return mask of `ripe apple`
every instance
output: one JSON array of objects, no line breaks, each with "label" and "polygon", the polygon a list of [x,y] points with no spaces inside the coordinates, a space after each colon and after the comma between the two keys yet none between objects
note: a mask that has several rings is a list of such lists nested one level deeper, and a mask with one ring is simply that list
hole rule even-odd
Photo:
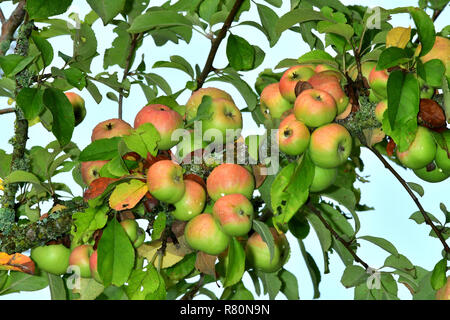
[{"label": "ripe apple", "polygon": [[209,213],[203,213],[191,219],[186,225],[184,233],[187,244],[193,249],[201,251],[211,255],[217,255],[223,252],[228,246],[230,238],[222,229],[218,221]]},{"label": "ripe apple", "polygon": [[436,292],[436,300],[450,300],[450,277],[447,277],[447,281],[445,285]]},{"label": "ripe apple", "polygon": [[332,71],[339,72],[338,69],[335,68],[329,65],[325,64],[317,64],[314,69],[315,73],[319,73],[325,71]]},{"label": "ripe apple", "polygon": [[[366,61],[361,64],[361,69],[363,77],[364,77],[368,80],[370,72],[375,67],[377,63],[374,61]],[[349,73],[350,78],[354,81],[356,81],[358,74],[358,69],[356,65],[356,64],[350,68],[348,73]]]},{"label": "ripe apple", "polygon": [[[450,54],[449,56],[450,48],[450,39],[440,36],[436,36],[434,45],[430,51],[420,59],[424,63],[425,63],[433,59],[440,59],[444,65],[446,69],[446,73],[445,74],[448,79],[450,76]],[[418,50],[422,46],[419,44]]]},{"label": "ripe apple", "polygon": [[350,103],[349,102],[345,110],[337,115],[335,119],[336,120],[342,120],[348,117],[350,114],[352,110],[352,104]]},{"label": "ripe apple", "polygon": [[270,253],[269,248],[260,235],[256,232],[249,237],[245,248],[246,256],[250,265],[256,269],[267,273],[271,273],[280,269],[287,261],[289,257],[289,250],[290,252],[289,244],[284,233],[279,234],[275,228],[271,227],[270,230],[274,239],[275,246],[272,260],[270,258]]},{"label": "ripe apple", "polygon": [[136,220],[132,219],[124,219],[126,220],[122,220],[120,223],[123,228],[128,236],[131,242],[134,243],[136,240],[138,236],[138,232],[139,226]]},{"label": "ripe apple", "polygon": [[386,99],[381,101],[376,105],[374,112],[375,112],[375,116],[377,120],[381,123],[382,123],[383,119],[384,112],[387,110],[387,101]]},{"label": "ripe apple", "polygon": [[75,126],[79,125],[84,119],[86,115],[85,101],[84,100],[81,96],[76,93],[72,92],[66,92],[65,94],[71,104],[72,105],[75,119]]},{"label": "ripe apple", "polygon": [[255,181],[253,175],[246,169],[240,165],[234,164],[224,163],[213,169],[207,179],[207,191],[210,197],[216,202],[221,197],[228,194],[241,193],[249,199],[252,197],[255,186]]},{"label": "ripe apple", "polygon": [[318,192],[322,191],[326,189],[333,184],[336,179],[338,173],[337,168],[332,168],[328,169],[326,168],[322,168],[318,166],[316,166],[315,165],[314,176],[310,189],[311,192]]},{"label": "ripe apple", "polygon": [[120,119],[110,119],[101,122],[94,127],[91,138],[91,142],[99,139],[109,138],[127,135],[131,134],[132,127],[126,122]]},{"label": "ripe apple", "polygon": [[277,132],[279,147],[280,151],[293,156],[302,154],[307,148],[309,143],[310,137],[310,133],[308,129],[303,122],[296,120],[295,115],[293,120],[288,122],[283,120],[283,126],[280,125],[278,133]]},{"label": "ripe apple", "polygon": [[381,71],[376,70],[375,66],[371,71],[368,78],[369,84],[374,93],[382,99],[386,99],[387,97],[387,83],[389,76],[387,70],[379,70]]},{"label": "ripe apple", "polygon": [[36,247],[31,250],[31,258],[41,270],[45,271],[52,274],[59,275],[65,274],[69,265],[69,259],[71,252],[68,248],[61,244],[55,244],[53,245],[47,245]]},{"label": "ripe apple", "polygon": [[202,213],[206,203],[206,193],[203,187],[198,183],[192,180],[185,180],[185,192],[181,199],[174,203],[175,209],[171,213],[177,220],[187,221],[198,215]]},{"label": "ripe apple", "polygon": [[400,152],[397,149],[396,153],[399,160],[403,165],[411,169],[419,169],[424,167],[431,162],[434,158],[436,154],[436,144],[434,138],[432,134],[428,128],[422,126],[418,126],[414,140],[406,151]]},{"label": "ripe apple", "polygon": [[226,195],[220,198],[214,203],[213,210],[213,215],[219,222],[222,227],[224,232],[230,236],[244,236],[251,230],[254,211],[252,203],[242,194],[236,193],[238,194],[232,194]]},{"label": "ripe apple", "polygon": [[435,161],[438,167],[439,167],[445,171],[450,173],[450,130],[445,130],[442,134],[446,143],[447,148],[449,151],[449,153],[443,148],[438,144],[435,159]]},{"label": "ripe apple", "polygon": [[279,88],[279,83],[273,83],[266,86],[261,93],[260,98],[260,104],[261,110],[264,116],[269,119],[274,118],[280,118],[285,111],[292,109],[292,104],[281,95]]},{"label": "ripe apple", "polygon": [[295,103],[294,102],[296,98],[295,91],[295,87],[298,81],[307,81],[315,73],[313,69],[307,66],[299,65],[288,68],[284,73],[280,80],[279,85],[279,89],[282,96],[291,103]]},{"label": "ripe apple", "polygon": [[197,110],[202,101],[204,95],[210,96],[213,99],[219,98],[223,98],[228,100],[234,103],[232,97],[226,92],[220,89],[212,87],[206,88],[201,88],[196,91],[194,91],[189,99],[186,104],[186,120],[190,120],[194,119],[197,115]]},{"label": "ripe apple", "polygon": [[101,283],[103,283],[98,272],[98,257],[97,250],[94,250],[90,257],[89,262],[90,269],[92,278],[98,282]]},{"label": "ripe apple", "polygon": [[296,119],[300,121],[309,127],[318,127],[333,121],[337,114],[337,109],[335,99],[328,93],[319,89],[307,89],[300,94],[295,101],[294,108],[294,112]]},{"label": "ripe apple", "polygon": [[158,149],[163,150],[169,150],[179,142],[176,140],[172,140],[172,133],[177,129],[183,128],[183,120],[180,114],[174,110],[171,109],[167,106],[160,104],[152,104],[144,107],[138,112],[135,118],[134,123],[134,127],[137,128],[141,125],[145,123],[151,123],[156,129],[160,135],[161,140],[158,143]]},{"label": "ripe apple", "polygon": [[348,107],[349,99],[345,93],[339,81],[340,73],[331,71],[325,71],[314,75],[307,81],[312,85],[314,89],[319,89],[328,93],[334,98],[337,109],[337,114],[341,113]]},{"label": "ripe apple", "polygon": [[85,184],[89,186],[94,180],[100,177],[100,172],[101,168],[109,161],[97,160],[99,161],[91,161],[81,162],[81,170],[82,180],[83,180]]},{"label": "ripe apple", "polygon": [[74,248],[70,254],[69,261],[69,265],[78,266],[80,269],[80,276],[83,278],[91,278],[91,273],[89,263],[90,255],[91,255],[93,251],[93,247],[92,245],[84,244],[85,245],[80,245]]},{"label": "ripe apple", "polygon": [[[242,116],[240,111],[234,103],[230,100],[221,98],[216,98],[218,99],[213,99],[209,111],[209,117],[202,120],[202,130],[204,135],[209,129],[214,129],[219,131],[217,132],[221,134],[224,144],[227,136],[227,129],[238,130],[242,130]],[[208,139],[205,137],[206,141]]]},{"label": "ripe apple", "polygon": [[419,169],[414,170],[415,175],[425,181],[433,183],[440,182],[446,180],[450,175],[450,173],[443,170],[437,166],[434,166],[434,169],[428,171],[427,166],[424,167]]},{"label": "ripe apple", "polygon": [[183,170],[181,166],[170,160],[162,160],[151,165],[147,172],[147,183],[150,194],[161,201],[173,204],[180,200],[184,194],[185,190],[185,183],[183,179]]},{"label": "ripe apple", "polygon": [[352,137],[345,127],[335,123],[331,123],[318,128],[311,134],[311,138],[309,146],[310,155],[313,162],[318,166],[324,168],[334,168],[345,162],[350,154],[352,147]]}]

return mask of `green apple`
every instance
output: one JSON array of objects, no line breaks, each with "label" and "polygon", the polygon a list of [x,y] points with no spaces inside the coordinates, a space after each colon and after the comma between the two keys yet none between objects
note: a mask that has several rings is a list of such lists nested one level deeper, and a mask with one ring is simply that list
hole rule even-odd
[{"label": "green apple", "polygon": [[443,148],[438,144],[435,159],[435,161],[438,167],[439,167],[443,170],[450,173],[450,134],[450,130],[445,130],[442,134],[446,143],[447,148],[449,152]]},{"label": "green apple", "polygon": [[325,91],[318,89],[307,89],[300,94],[295,101],[294,108],[294,112],[296,119],[300,121],[309,127],[319,127],[325,124],[332,122],[335,118],[338,112],[335,101],[332,95],[331,95]]},{"label": "green apple", "polygon": [[213,99],[219,98],[223,98],[228,100],[234,103],[232,97],[226,92],[220,89],[212,87],[205,88],[201,88],[193,92],[186,104],[186,120],[189,121],[193,119],[197,116],[197,112],[198,108],[201,103],[204,96],[209,96]]},{"label": "green apple", "polygon": [[381,97],[381,99],[386,99],[387,97],[387,83],[389,76],[387,70],[376,70],[376,66],[370,72],[368,81],[371,88],[377,96]]},{"label": "green apple", "polygon": [[279,83],[273,83],[266,86],[261,93],[260,98],[260,107],[263,114],[267,119],[271,119],[280,118],[283,114],[285,112],[289,110],[293,107],[291,103],[282,96],[279,89]]},{"label": "green apple", "polygon": [[206,193],[203,187],[198,183],[194,181],[190,180],[185,180],[185,192],[181,199],[174,203],[175,210],[171,211],[171,213],[176,219],[184,221],[188,221],[194,217],[202,213],[205,206],[206,200]]},{"label": "green apple", "polygon": [[438,166],[434,166],[434,169],[433,169],[429,171],[428,170],[427,166],[424,167],[419,169],[414,170],[415,175],[425,181],[433,183],[440,182],[446,180],[450,175],[450,173],[444,171],[440,168]]},{"label": "green apple", "polygon": [[374,109],[376,119],[381,123],[382,123],[384,114],[387,109],[387,100],[382,100],[376,105],[375,110]]},{"label": "green apple", "polygon": [[224,233],[218,221],[209,213],[203,213],[191,219],[186,225],[184,233],[187,244],[193,249],[201,251],[211,255],[218,255],[227,249],[230,239],[228,235]]},{"label": "green apple", "polygon": [[279,90],[282,96],[292,104],[296,100],[295,87],[299,81],[308,81],[310,77],[314,75],[315,73],[313,69],[307,66],[303,65],[299,65],[288,68],[283,74],[280,80],[279,85]]},{"label": "green apple", "polygon": [[185,183],[183,179],[183,170],[181,166],[170,160],[160,160],[151,165],[147,172],[147,184],[150,194],[157,199],[161,201],[173,204],[180,200],[183,196],[185,192]]},{"label": "green apple", "polygon": [[335,123],[331,123],[318,128],[311,134],[311,138],[309,146],[310,155],[313,162],[318,166],[324,168],[334,168],[344,163],[350,155],[352,147],[352,137],[345,127]]},{"label": "green apple", "polygon": [[218,220],[224,232],[230,236],[244,236],[251,230],[254,211],[252,203],[242,194],[229,194],[218,199],[214,204],[212,212],[214,217]]},{"label": "green apple", "polygon": [[137,232],[137,237],[135,241],[133,242],[133,246],[136,248],[140,247],[144,242],[145,241],[146,233],[144,229],[140,228],[139,228]]},{"label": "green apple", "polygon": [[91,278],[91,273],[89,263],[89,258],[93,251],[93,247],[92,245],[84,244],[85,245],[80,245],[76,247],[71,251],[69,259],[69,265],[74,266],[78,266],[80,269],[80,276],[83,278]]},{"label": "green apple", "polygon": [[30,257],[37,265],[40,269],[47,272],[52,274],[59,275],[65,274],[69,265],[69,259],[71,252],[71,250],[61,244],[56,244],[54,245],[48,245],[36,247],[31,249],[31,253]]},{"label": "green apple", "polygon": [[431,86],[428,85],[423,79],[419,77],[418,79],[420,91],[420,98],[423,99],[431,99],[433,96],[435,92],[435,89]]},{"label": "green apple", "polygon": [[[208,141],[215,141],[215,133],[217,132],[222,138],[223,143],[225,143],[227,135],[227,130],[234,130],[234,134],[242,129],[242,115],[240,111],[237,107],[232,101],[225,99],[221,98],[217,98],[212,100],[208,113],[209,113],[209,117],[202,119],[202,131],[204,135],[204,139]],[[210,134],[211,131],[214,138],[208,138],[208,129]]]},{"label": "green apple", "polygon": [[120,222],[120,224],[123,228],[128,236],[131,242],[134,243],[136,240],[138,236],[138,232],[139,226],[135,219],[125,219]]},{"label": "green apple", "polygon": [[98,257],[97,250],[93,250],[95,251],[91,254],[89,261],[89,264],[92,278],[98,282],[101,283],[103,283],[99,274],[98,269]]},{"label": "green apple", "polygon": [[249,199],[253,198],[252,197],[255,186],[255,181],[253,175],[245,168],[237,164],[224,163],[214,168],[208,177],[206,182],[207,186],[207,191],[210,197],[216,202],[221,197],[228,194],[241,193]]},{"label": "green apple", "polygon": [[322,191],[326,189],[334,183],[336,179],[338,171],[337,168],[332,168],[328,169],[315,166],[314,175],[314,176],[310,189],[311,192],[318,192]]},{"label": "green apple", "polygon": [[422,126],[418,126],[414,140],[406,151],[400,152],[397,148],[396,154],[399,161],[405,166],[411,169],[419,169],[424,167],[431,162],[432,162],[435,157],[436,153],[436,144],[433,136],[431,132],[428,128]]},{"label": "green apple", "polygon": [[277,134],[278,138],[279,147],[280,151],[293,156],[302,154],[307,148],[309,143],[310,138],[310,134],[309,130],[303,122],[296,120],[294,116],[292,121],[282,121]]}]

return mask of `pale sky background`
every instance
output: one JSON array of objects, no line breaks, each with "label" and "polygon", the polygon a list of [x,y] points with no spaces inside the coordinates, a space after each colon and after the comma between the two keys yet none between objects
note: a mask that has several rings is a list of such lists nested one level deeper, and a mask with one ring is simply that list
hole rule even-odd
[{"label": "pale sky background", "polygon": [[[361,188],[362,203],[375,208],[376,210],[358,213],[362,224],[358,236],[368,235],[385,238],[393,243],[401,254],[406,255],[414,264],[431,270],[441,257],[442,246],[438,239],[428,237],[430,228],[424,224],[419,226],[408,217],[418,209],[399,183],[368,150],[362,149],[362,159],[365,164],[365,170],[360,175],[369,176],[370,183],[363,184],[357,183],[357,187]],[[164,68],[149,70],[154,62],[161,60],[168,61],[171,55],[182,55],[193,65],[198,64],[203,68],[210,46],[209,40],[194,31],[190,45],[183,42],[177,45],[170,42],[163,47],[157,47],[149,36],[137,53],[134,69],[140,61],[140,57],[144,52],[147,70],[163,76],[170,84],[174,93],[184,87],[185,83],[190,80],[187,75],[180,71]],[[251,27],[240,26],[230,29],[235,34],[244,37],[253,45],[257,45],[266,52],[265,60],[256,70],[244,73],[244,78],[252,87],[259,73],[266,68],[272,68],[284,58],[296,58],[309,51],[309,46],[303,42],[300,35],[289,31],[285,32],[274,47],[270,48],[267,40],[262,33]],[[330,255],[330,274],[323,274],[323,260],[319,242],[312,228],[310,234],[304,242],[307,249],[314,258],[322,274],[322,280],[320,284],[321,299],[353,299],[354,289],[346,289],[340,282],[345,267],[336,253]],[[89,144],[92,130],[97,123],[106,119],[117,117],[117,103],[107,99],[106,95],[98,106],[88,92],[84,89],[82,94],[87,106],[87,117],[75,130],[73,140],[81,150]],[[450,179],[438,184],[427,183],[417,177],[410,171],[392,164],[406,180],[421,184],[425,190],[425,195],[420,200],[424,208],[440,219],[445,219],[438,206],[441,201],[450,209],[449,195]],[[296,239],[288,235],[291,246],[291,258],[284,267],[297,276],[299,284],[300,299],[313,299],[313,289],[309,274],[298,247]],[[103,71],[103,52],[110,46],[116,35],[110,26],[104,27],[99,18],[93,25],[97,38],[99,56],[95,58],[92,64],[93,75]],[[372,244],[360,239],[361,247],[357,250],[358,255],[373,268],[380,268],[389,254]],[[147,102],[140,88],[132,87],[130,97],[124,100],[124,120],[132,124],[136,114]],[[0,148],[10,153],[13,149],[7,142],[13,134],[14,114],[0,115],[0,125],[3,137],[0,141]],[[31,127],[27,147],[46,144],[56,139],[39,124]],[[55,55],[52,65],[61,67],[64,61],[56,55],[58,51],[72,55],[72,43],[70,38],[65,36],[50,39],[55,51]],[[417,1],[357,1],[343,0],[342,4],[349,5],[353,4],[391,8],[402,6],[417,6]],[[50,299],[48,288],[40,291],[0,296],[0,299]],[[230,93],[240,109],[245,108],[245,103],[235,88],[225,83],[217,82],[204,85],[220,87]],[[262,133],[264,128],[258,128],[253,122],[250,114],[245,113],[243,135]],[[84,0],[74,0],[69,12],[77,12],[82,19],[91,10]],[[393,15],[391,23],[395,26],[415,26],[407,14]],[[220,47],[214,63],[215,67],[220,68],[226,66],[225,39]],[[75,194],[81,194],[81,188],[72,181],[71,176],[60,175],[58,180],[66,182]],[[441,30],[450,19],[449,8],[438,19],[435,25],[437,31]],[[253,9],[243,14],[240,21],[253,20],[260,22],[255,5]],[[9,2],[2,2],[0,6],[7,17],[14,8]],[[403,286],[399,284],[399,298],[410,299],[409,291]],[[282,8],[275,10],[279,16],[289,11],[289,1],[284,1]],[[245,286],[254,293],[253,286],[247,273],[244,278]],[[187,91],[179,97],[178,102],[183,105],[190,95]],[[0,98],[0,108],[7,108],[6,98]],[[105,95],[109,88],[99,85],[101,92]],[[150,1],[151,6],[157,6],[164,1]],[[217,292],[215,283],[208,286],[208,288]],[[255,299],[267,299],[268,297],[255,295]],[[110,67],[109,71],[118,70],[121,78],[120,69]],[[284,295],[280,293],[277,298],[284,299]],[[256,3],[268,4],[261,0]]]}]

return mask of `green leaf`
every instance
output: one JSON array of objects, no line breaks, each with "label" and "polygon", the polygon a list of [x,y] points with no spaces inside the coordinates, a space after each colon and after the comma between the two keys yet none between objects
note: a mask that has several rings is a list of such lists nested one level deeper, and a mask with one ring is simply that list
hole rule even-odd
[{"label": "green leaf", "polygon": [[357,286],[366,281],[369,276],[365,269],[360,266],[352,265],[348,266],[347,266],[345,270],[341,279],[341,283],[347,288],[349,288]]},{"label": "green leaf", "polygon": [[245,271],[245,254],[244,250],[238,240],[234,236],[230,242],[228,249],[228,254],[226,260],[226,274],[223,283],[224,288],[231,286],[237,283],[241,280],[243,275]]},{"label": "green leaf", "polygon": [[[79,299],[77,300],[94,300],[100,295],[104,292],[105,288],[102,284],[98,283],[95,279],[91,278],[80,278],[80,289],[75,291],[75,292],[79,293]],[[115,299],[119,301],[120,298]]]},{"label": "green leaf", "polygon": [[330,248],[332,244],[332,236],[330,232],[324,225],[317,215],[313,213],[308,213],[306,216],[307,219],[312,226],[316,233],[322,248],[322,252],[327,252]]},{"label": "green leaf", "polygon": [[428,14],[423,10],[419,8],[409,7],[408,10],[413,19],[417,29],[419,39],[422,45],[422,49],[419,56],[423,56],[429,52],[432,48],[434,44],[436,35],[435,30],[434,24]]},{"label": "green leaf", "polygon": [[40,52],[43,60],[44,66],[45,67],[50,65],[52,61],[54,56],[53,49],[49,41],[42,37],[37,34],[32,34],[31,38],[36,46]]},{"label": "green leaf", "polygon": [[211,18],[217,11],[220,0],[204,0],[206,1],[202,1],[199,7],[198,11],[201,18],[210,23],[211,23]]},{"label": "green leaf", "polygon": [[16,100],[17,104],[22,110],[26,119],[31,120],[38,116],[40,114],[44,107],[43,101],[43,97],[44,91],[40,89],[36,88],[24,88],[19,91]]},{"label": "green leaf", "polygon": [[30,18],[31,19],[46,18],[64,13],[68,9],[72,2],[72,0],[59,0],[55,2],[44,0],[27,0],[26,5],[26,9]]},{"label": "green leaf", "polygon": [[90,6],[98,15],[102,20],[104,25],[106,25],[123,10],[126,0],[86,0]]},{"label": "green leaf", "polygon": [[98,244],[98,272],[105,286],[114,285],[120,287],[127,281],[134,266],[135,256],[135,250],[130,240],[123,227],[119,223],[115,217],[106,225],[106,227],[103,231],[102,236]]},{"label": "green leaf", "polygon": [[43,101],[45,106],[49,109],[53,116],[52,131],[58,141],[62,146],[66,145],[70,142],[73,133],[75,120],[72,106],[65,94],[61,91],[53,88],[47,88],[44,92],[43,97]]},{"label": "green leaf", "polygon": [[443,63],[440,59],[433,59],[428,61],[424,64],[422,64],[419,59],[417,69],[418,73],[422,79],[424,79],[427,84],[433,87],[441,87],[442,83],[446,69]]},{"label": "green leaf", "polygon": [[92,97],[98,105],[102,100],[102,96],[96,85],[91,81],[88,79],[86,79],[86,88],[91,95]]},{"label": "green leaf", "polygon": [[442,89],[444,98],[443,105],[446,118],[446,122],[450,122],[450,84],[446,77],[442,77]]},{"label": "green leaf", "polygon": [[280,291],[282,286],[282,282],[278,277],[276,273],[271,273],[259,272],[257,273],[263,284],[264,289],[265,293],[269,293],[269,299],[274,300]]},{"label": "green leaf", "polygon": [[170,95],[172,94],[172,91],[170,86],[168,82],[162,77],[154,73],[149,73],[144,75],[149,85],[155,85],[159,87],[163,90],[165,94]]},{"label": "green leaf", "polygon": [[291,11],[280,17],[276,25],[277,32],[281,34],[281,33],[294,25],[298,23],[303,23],[308,21],[325,20],[330,20],[320,12],[316,11],[312,9],[304,8],[300,8]]},{"label": "green leaf", "polygon": [[236,35],[230,34],[228,38],[226,49],[226,54],[231,67],[237,71],[246,70],[251,70],[255,59],[255,49],[243,38]]},{"label": "green leaf", "polygon": [[197,255],[194,251],[193,253],[188,254],[180,261],[174,265],[168,268],[164,269],[165,274],[169,279],[173,281],[177,281],[181,280],[186,277],[194,270],[196,261]]},{"label": "green leaf", "polygon": [[17,54],[11,54],[4,56],[0,56],[0,66],[3,71],[5,76],[10,77],[14,76],[15,75],[24,69],[34,60],[36,56],[29,56],[25,57]]},{"label": "green leaf", "polygon": [[66,300],[66,288],[63,280],[61,276],[48,273],[47,273],[50,292],[51,299],[54,300]]},{"label": "green leaf", "polygon": [[280,36],[275,27],[277,22],[279,18],[277,14],[270,8],[261,4],[257,4],[258,13],[261,21],[262,26],[269,40],[270,46],[271,48],[277,43]]},{"label": "green leaf", "polygon": [[447,282],[446,272],[447,270],[447,260],[445,259],[441,259],[435,266],[432,273],[430,281],[431,281],[431,285],[434,290],[438,290],[444,286]]},{"label": "green leaf", "polygon": [[360,236],[359,239],[363,239],[372,243],[376,245],[390,253],[395,256],[399,256],[399,254],[397,250],[393,244],[387,240],[383,238],[376,237],[370,236]]},{"label": "green leaf", "polygon": [[73,86],[80,90],[82,90],[86,85],[86,78],[84,73],[80,70],[76,68],[68,68],[63,71],[65,77],[68,83]]},{"label": "green leaf", "polygon": [[194,77],[194,72],[192,68],[188,62],[183,58],[180,56],[175,56],[175,55],[170,57],[170,61],[158,61],[154,63],[153,68],[172,68],[180,70],[186,73],[193,79]]},{"label": "green leaf", "polygon": [[144,300],[148,294],[155,293],[158,289],[161,284],[160,281],[160,276],[157,270],[151,263],[146,266],[147,271],[141,270],[133,270],[128,281],[128,285],[125,286],[125,290],[130,300]]},{"label": "green leaf", "polygon": [[84,149],[80,152],[79,161],[89,161],[106,160],[110,160],[117,156],[118,152],[118,145],[122,137],[114,137],[112,138],[108,138],[95,140]]},{"label": "green leaf", "polygon": [[382,70],[386,69],[406,63],[409,59],[410,59],[406,50],[398,47],[393,46],[386,49],[382,51],[379,57],[378,62],[376,68],[376,70]]},{"label": "green leaf", "polygon": [[297,239],[305,239],[308,235],[310,231],[310,226],[307,220],[303,215],[299,215],[297,214],[288,222],[289,230]]},{"label": "green leaf", "polygon": [[411,182],[407,182],[407,185],[420,196],[423,197],[424,193],[424,190],[422,186],[416,183]]},{"label": "green leaf", "polygon": [[344,37],[349,42],[351,38],[354,34],[354,30],[350,25],[343,23],[338,23],[327,21],[321,21],[317,24],[317,28],[318,32],[323,33],[330,33],[338,35]]},{"label": "green leaf", "polygon": [[313,285],[314,293],[313,298],[316,299],[320,297],[319,285],[321,280],[321,276],[320,271],[317,266],[313,257],[307,252],[305,247],[303,241],[299,239],[298,241],[300,248],[301,253],[304,259],[310,275]]},{"label": "green leaf", "polygon": [[323,50],[313,50],[302,55],[297,61],[300,64],[325,64],[335,68],[339,67],[338,63],[335,60],[331,55]]},{"label": "green leaf", "polygon": [[275,245],[273,236],[268,226],[264,223],[260,221],[254,219],[253,224],[253,228],[261,237],[263,241],[267,244],[269,251],[270,257],[270,261],[273,258]]},{"label": "green leaf", "polygon": [[25,273],[17,271],[11,271],[4,284],[0,288],[0,295],[4,295],[24,291],[36,291],[44,289],[48,286],[48,279],[46,273],[41,273],[41,275],[32,275]]},{"label": "green leaf", "polygon": [[88,208],[83,211],[74,213],[72,217],[74,222],[75,227],[72,233],[74,237],[72,241],[75,244],[81,244],[89,241],[91,237],[96,230],[101,229],[106,225],[108,218],[107,214],[110,208],[106,205],[101,205],[103,206],[97,208],[91,207]]},{"label": "green leaf", "polygon": [[167,217],[165,212],[160,212],[155,219],[154,223],[153,224],[153,228],[151,236],[152,240],[159,240],[166,226]]},{"label": "green leaf", "polygon": [[289,300],[299,300],[299,293],[298,282],[296,276],[287,270],[283,269],[281,269],[278,274],[279,278],[282,282],[281,291],[286,297]]},{"label": "green leaf", "polygon": [[18,183],[24,182],[25,183],[30,183],[34,185],[35,187],[39,188],[40,192],[44,191],[50,193],[50,190],[45,186],[42,183],[37,176],[29,172],[21,170],[16,170],[14,171],[13,171],[7,176],[3,182],[3,184]]},{"label": "green leaf", "polygon": [[391,255],[387,257],[384,263],[384,266],[389,267],[391,267],[395,269],[404,271],[414,276],[415,276],[415,269],[414,265],[410,262],[408,258],[401,254],[397,254],[399,255]]},{"label": "green leaf", "polygon": [[135,129],[130,135],[122,137],[125,143],[129,149],[139,154],[141,157],[146,158],[149,153],[155,157],[158,150],[157,146],[160,136],[158,132],[154,126],[150,123],[146,123]]},{"label": "green leaf", "polygon": [[173,11],[165,10],[163,11],[149,11],[135,18],[129,29],[127,31],[131,33],[138,33],[147,31],[156,28],[161,28],[173,26],[190,26],[192,25],[191,21],[182,15]]},{"label": "green leaf", "polygon": [[280,8],[282,5],[282,0],[264,0],[268,3],[278,8]]}]

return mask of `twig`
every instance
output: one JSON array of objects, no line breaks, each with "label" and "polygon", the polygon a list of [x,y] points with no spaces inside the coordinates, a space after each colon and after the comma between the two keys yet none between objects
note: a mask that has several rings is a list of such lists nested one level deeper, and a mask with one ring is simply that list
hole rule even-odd
[{"label": "twig", "polygon": [[[126,65],[124,71],[124,73],[122,79],[122,83],[125,81],[129,74],[129,72],[131,65],[131,61],[136,49],[136,46],[141,33],[139,33],[133,35],[128,55],[126,59]],[[118,115],[119,119],[122,119],[123,109],[123,89],[121,88],[119,92],[118,105]]]},{"label": "twig", "polygon": [[438,228],[434,225],[432,221],[428,215],[425,211],[418,199],[410,188],[407,183],[384,158],[376,149],[369,147],[369,148],[377,157],[384,165],[397,179],[408,193],[415,203],[419,209],[419,210],[424,218],[426,223],[430,226],[437,236],[443,245],[444,249],[446,253],[450,253],[450,249]]},{"label": "twig", "polygon": [[321,221],[324,225],[337,240],[341,242],[353,257],[355,261],[359,263],[367,270],[370,266],[358,256],[354,250],[350,247],[350,243],[345,240],[341,237],[339,235],[328,223],[324,218],[322,215],[321,211],[314,207],[311,203],[307,203],[307,207],[315,214],[316,214]]},{"label": "twig", "polygon": [[230,27],[236,15],[244,0],[236,0],[234,5],[226,19],[217,37],[212,40],[211,48],[204,67],[200,75],[197,79],[197,89],[200,89],[203,85],[208,75],[213,69],[212,65],[216,54],[222,40],[225,38],[226,34]]},{"label": "twig", "polygon": [[6,20],[3,12],[0,8],[0,23],[3,24],[7,21]]},{"label": "twig", "polygon": [[[12,13],[8,20],[5,20],[4,15],[3,18],[1,31],[0,38],[0,56],[4,55],[9,47],[9,43],[13,38],[14,33],[23,21],[25,14],[25,8],[24,10],[25,1],[21,1]],[[5,40],[7,45],[3,44]]]},{"label": "twig", "polygon": [[202,273],[201,272],[199,281],[195,284],[195,286],[191,288],[191,290],[186,293],[181,299],[182,300],[192,300],[197,293],[203,285],[205,275]]},{"label": "twig", "polygon": [[15,112],[15,108],[4,108],[6,109],[1,109],[0,111],[0,115],[2,114],[6,114]]}]

